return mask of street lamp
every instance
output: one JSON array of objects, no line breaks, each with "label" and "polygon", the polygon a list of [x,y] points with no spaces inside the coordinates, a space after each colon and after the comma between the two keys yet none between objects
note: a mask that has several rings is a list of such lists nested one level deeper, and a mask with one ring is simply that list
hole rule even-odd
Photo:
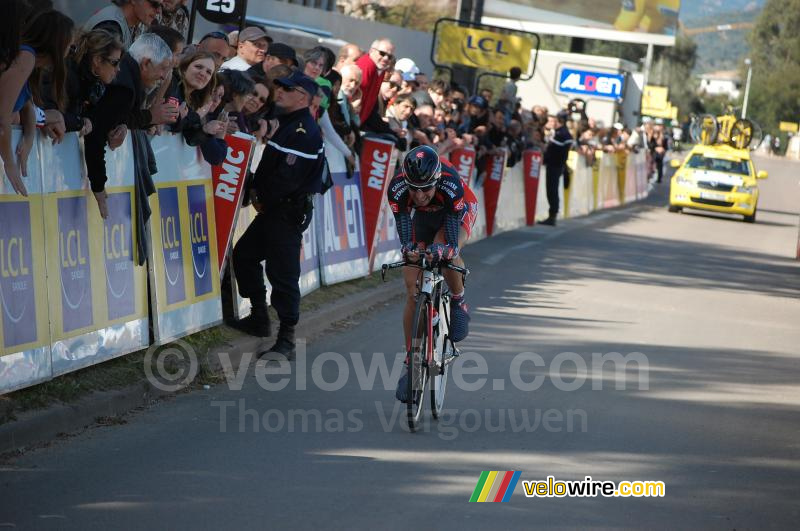
[{"label": "street lamp", "polygon": [[745,64],[748,68],[745,89],[742,112],[742,119],[746,118],[749,94],[752,70],[751,60],[749,58],[745,58]]}]

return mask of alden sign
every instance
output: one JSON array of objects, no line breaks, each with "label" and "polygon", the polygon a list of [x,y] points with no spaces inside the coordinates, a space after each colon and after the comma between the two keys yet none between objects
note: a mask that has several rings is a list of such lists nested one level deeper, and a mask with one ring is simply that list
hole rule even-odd
[{"label": "alden sign", "polygon": [[530,37],[517,35],[510,35],[484,30],[458,26],[452,23],[441,24],[438,33],[435,52],[436,63],[462,64],[471,67],[484,69],[505,74],[513,67],[519,67],[523,72],[527,71],[534,43]]},{"label": "alden sign", "polygon": [[581,70],[570,68],[562,68],[558,77],[557,91],[561,93],[582,95],[617,100],[622,98],[623,94],[624,80],[625,76],[621,74],[616,74]]}]

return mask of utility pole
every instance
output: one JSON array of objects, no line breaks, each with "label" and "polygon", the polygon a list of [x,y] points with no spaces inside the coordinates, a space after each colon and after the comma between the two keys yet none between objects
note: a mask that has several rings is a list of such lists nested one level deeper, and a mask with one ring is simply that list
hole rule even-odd
[{"label": "utility pole", "polygon": [[751,80],[752,68],[751,60],[748,58],[745,59],[745,64],[748,68],[748,71],[746,80],[744,98],[743,103],[742,114],[741,118],[744,119],[746,118],[749,95],[749,92]]}]

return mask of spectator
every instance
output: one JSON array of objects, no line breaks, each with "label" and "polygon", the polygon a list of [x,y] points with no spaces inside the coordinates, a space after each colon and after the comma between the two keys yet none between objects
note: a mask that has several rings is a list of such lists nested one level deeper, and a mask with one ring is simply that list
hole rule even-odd
[{"label": "spectator", "polygon": [[338,97],[343,116],[348,126],[358,128],[360,125],[360,118],[356,106],[360,104],[362,96],[360,88],[361,82],[361,70],[353,64],[343,66],[340,72],[342,77],[341,88]]},{"label": "spectator", "polygon": [[308,51],[303,55],[304,65],[304,74],[314,80],[326,73],[329,68],[327,65],[327,56],[322,47],[315,47]]},{"label": "spectator", "polygon": [[388,125],[401,140],[400,151],[407,151],[413,139],[409,129],[408,120],[414,113],[416,109],[416,100],[409,95],[401,95],[396,97],[391,106],[387,109],[386,116],[388,120]]},{"label": "spectator", "polygon": [[566,111],[560,111],[556,118],[557,126],[552,137],[548,142],[543,157],[543,163],[546,168],[546,188],[549,207],[549,217],[540,224],[555,226],[560,205],[559,192],[560,179],[564,171],[569,151],[574,142],[566,126],[567,115]]},{"label": "spectator", "polygon": [[212,53],[217,71],[221,66],[230,56],[230,48],[227,34],[219,31],[215,31],[204,35],[195,48],[195,51],[201,52]]},{"label": "spectator", "polygon": [[340,48],[335,67],[335,69],[341,73],[343,67],[349,65],[354,65],[359,58],[364,54],[357,45],[351,43],[347,43]]},{"label": "spectator", "polygon": [[189,13],[186,4],[186,0],[163,0],[161,7],[161,13],[156,18],[159,24],[173,29],[177,31],[183,36],[184,40],[187,38],[189,26]]},{"label": "spectator", "polygon": [[[35,137],[37,121],[35,105],[43,106],[42,75],[45,69],[50,69],[54,99],[58,109],[63,110],[66,106],[66,86],[67,69],[64,58],[65,52],[69,50],[74,24],[70,18],[56,10],[46,10],[35,14],[24,23],[21,33],[10,35],[10,46],[16,45],[16,56],[0,72],[0,93],[3,97],[0,106],[0,151],[8,178],[17,194],[27,195],[27,190],[21,178],[27,176],[27,160],[32,148]],[[51,130],[50,136],[59,142],[66,131],[62,114],[57,110],[51,113],[48,119]],[[20,120],[23,130],[22,138],[16,148],[12,150],[11,135],[11,124],[15,113],[20,113]],[[17,8],[16,16],[23,16],[24,5],[10,5]],[[6,57],[12,57],[13,51],[6,50]]]},{"label": "spectator", "polygon": [[509,122],[517,104],[517,89],[516,82],[521,78],[521,69],[518,67],[512,67],[509,72],[509,79],[504,85],[499,98],[498,105],[504,112],[506,116],[506,122]]},{"label": "spectator", "polygon": [[107,180],[105,161],[105,147],[107,143],[113,148],[118,147],[124,138],[127,129],[144,130],[150,126],[176,122],[178,115],[178,107],[158,101],[150,110],[142,109],[147,93],[169,77],[172,58],[171,51],[165,42],[155,34],[143,34],[132,44],[127,54],[123,55],[118,74],[98,102],[90,116],[93,126],[92,132],[85,137],[85,155],[88,178],[102,217],[107,219],[108,215],[106,201],[105,184]]},{"label": "spectator", "polygon": [[318,46],[308,51],[304,56],[305,65],[304,70],[305,75],[314,80],[321,86],[328,89],[327,95],[322,98],[318,123],[324,140],[333,147],[342,153],[342,155],[351,166],[355,166],[355,156],[350,147],[337,133],[332,123],[327,110],[332,87],[329,81],[323,77],[332,68],[335,57],[331,51],[324,47]]},{"label": "spectator", "polygon": [[446,82],[440,79],[435,79],[429,86],[427,90],[421,90],[415,91],[412,95],[416,101],[417,105],[429,104],[435,108],[441,108],[445,104],[445,100],[449,97],[449,88]]},{"label": "spectator", "polygon": [[[331,95],[337,95],[337,101],[333,101],[328,110],[330,118],[336,132],[342,139],[351,151],[355,153],[359,152],[360,141],[360,136],[357,124],[352,119],[352,108],[342,107],[341,102],[338,97],[341,93],[342,77],[337,71],[332,69],[325,77],[331,82]],[[359,71],[356,67],[352,67],[357,71]]]},{"label": "spectator", "polygon": [[139,25],[149,27],[155,20],[160,10],[162,4],[161,0],[111,0],[112,4],[95,13],[84,25],[84,30],[103,29],[119,35],[126,50],[130,47],[140,30]]},{"label": "spectator", "polygon": [[173,54],[173,68],[177,68],[178,65],[186,47],[185,37],[178,31],[169,27],[161,25],[152,25],[147,30],[148,33],[153,33],[161,37],[166,42]]},{"label": "spectator", "polygon": [[415,75],[414,81],[416,84],[416,90],[423,91],[427,91],[429,87],[429,81],[425,73],[420,72]]},{"label": "spectator", "polygon": [[268,144],[253,180],[254,206],[259,213],[233,249],[233,265],[241,296],[251,300],[251,314],[237,323],[236,327],[252,335],[268,338],[271,334],[261,262],[265,261],[266,273],[272,287],[271,302],[281,320],[276,342],[269,351],[278,353],[289,358],[295,354],[295,327],[299,319],[300,290],[299,285],[302,234],[311,221],[313,207],[312,194],[321,191],[321,179],[324,163],[322,136],[308,109],[312,96],[319,89],[314,81],[300,72],[293,72],[291,76],[275,80],[278,87],[275,102],[280,114],[280,125]]},{"label": "spectator", "polygon": [[228,70],[247,71],[250,67],[259,63],[263,62],[267,51],[269,42],[266,33],[260,28],[253,26],[246,28],[239,33],[236,47],[237,51],[237,55],[231,59],[222,64],[221,69]]},{"label": "spectator", "polygon": [[378,108],[378,112],[383,115],[389,104],[398,94],[402,83],[402,76],[396,71],[391,71],[391,73],[387,72],[387,75],[381,84],[381,88],[379,92]]},{"label": "spectator", "polygon": [[366,127],[367,120],[376,109],[380,87],[385,72],[394,58],[395,47],[389,39],[383,38],[373,42],[368,53],[359,58],[355,63],[362,70],[362,80],[361,84],[362,100],[359,113],[362,126]]},{"label": "spectator", "polygon": [[230,134],[237,132],[249,133],[249,129],[244,115],[243,110],[249,99],[251,99],[255,88],[255,84],[252,78],[245,72],[234,70],[222,70],[220,76],[225,89],[223,100],[223,110],[228,113],[228,125],[227,132]]},{"label": "spectator", "polygon": [[183,117],[170,128],[174,132],[180,132],[189,146],[200,146],[204,157],[211,165],[221,164],[225,159],[227,148],[224,138],[227,124],[220,121],[205,119],[214,104],[217,80],[215,73],[216,68],[213,55],[205,52],[196,52],[182,59],[177,70],[173,75],[173,80],[167,95],[177,99],[185,108]]},{"label": "spectator", "polygon": [[478,95],[485,99],[488,105],[492,105],[493,94],[493,90],[490,88],[481,88]]},{"label": "spectator", "polygon": [[[467,114],[463,121],[459,129],[459,133],[478,134],[483,134],[488,123],[489,117],[487,100],[480,96],[474,96],[469,99],[467,107]],[[483,131],[478,129],[483,127]]]},{"label": "spectator", "polygon": [[657,176],[656,182],[661,184],[663,175],[663,161],[669,146],[668,138],[664,133],[664,128],[662,124],[658,124],[654,127],[653,136],[649,142],[648,145],[654,163]]},{"label": "spectator", "polygon": [[548,118],[548,111],[546,107],[539,105],[534,105],[532,108],[532,112],[535,118],[539,123],[543,125],[547,122]]},{"label": "spectator", "polygon": [[295,50],[289,46],[285,44],[277,42],[272,42],[269,46],[264,59],[261,64],[252,66],[248,71],[252,75],[259,74],[266,75],[269,71],[273,67],[281,64],[296,67],[298,66],[298,61],[296,55]]},{"label": "spectator", "polygon": [[[95,106],[103,96],[108,85],[112,83],[118,72],[123,52],[123,46],[118,35],[100,29],[82,34],[76,44],[75,51],[68,60],[67,91],[67,102],[64,113],[66,132],[78,132],[82,137],[92,132],[93,125],[89,116]],[[57,110],[58,106],[55,101],[50,88],[45,108]]]},{"label": "spectator", "polygon": [[256,138],[258,142],[264,141],[268,136],[270,126],[268,120],[271,116],[272,110],[272,102],[270,86],[265,75],[252,75],[255,85],[252,97],[248,100],[243,109],[247,123],[247,127]]}]

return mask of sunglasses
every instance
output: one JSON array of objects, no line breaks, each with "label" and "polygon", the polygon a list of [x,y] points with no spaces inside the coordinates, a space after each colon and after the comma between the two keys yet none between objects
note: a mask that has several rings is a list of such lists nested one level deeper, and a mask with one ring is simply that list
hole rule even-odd
[{"label": "sunglasses", "polygon": [[277,85],[277,89],[278,88],[286,92],[292,92],[294,91],[304,95],[308,95],[308,93],[304,90],[300,89],[300,88],[295,86],[291,87],[289,87],[282,85]]},{"label": "sunglasses", "polygon": [[397,90],[398,90],[402,87],[398,83],[391,81],[389,83],[390,88]]},{"label": "sunglasses", "polygon": [[436,186],[435,182],[432,184],[422,187],[414,185],[413,184],[406,181],[409,187],[411,193],[412,192],[418,192],[425,193],[431,190]]},{"label": "sunglasses", "polygon": [[259,101],[261,105],[264,105],[268,100],[269,99],[261,96],[260,96],[258,92],[254,92],[253,91],[252,96],[255,100]]},{"label": "sunglasses", "polygon": [[394,57],[394,54],[380,50],[376,48],[374,48],[379,54],[381,57],[390,59],[391,61]]}]

